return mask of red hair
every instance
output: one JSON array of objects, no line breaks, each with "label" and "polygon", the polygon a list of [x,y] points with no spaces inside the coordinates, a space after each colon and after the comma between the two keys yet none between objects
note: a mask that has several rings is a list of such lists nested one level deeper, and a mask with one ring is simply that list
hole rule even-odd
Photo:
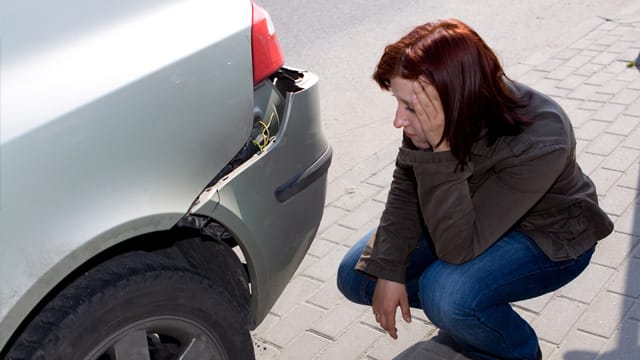
[{"label": "red hair", "polygon": [[516,110],[527,105],[528,100],[519,98],[508,89],[505,82],[506,77],[497,57],[476,32],[463,22],[455,19],[449,19],[436,22],[429,22],[416,28],[396,42],[386,47],[373,75],[374,79],[383,90],[390,90],[390,79],[396,76],[412,80],[424,75],[437,90],[442,104],[445,117],[445,126],[442,141],[446,139],[451,147],[451,151],[458,161],[458,165],[463,169],[469,159],[472,144],[480,139],[486,129],[487,145],[492,145],[498,137],[518,134],[527,122]]}]

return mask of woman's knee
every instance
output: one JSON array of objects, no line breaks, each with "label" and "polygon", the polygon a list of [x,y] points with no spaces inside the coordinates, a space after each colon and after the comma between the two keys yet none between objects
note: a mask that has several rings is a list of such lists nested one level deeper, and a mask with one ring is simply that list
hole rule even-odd
[{"label": "woman's knee", "polygon": [[349,300],[356,303],[370,306],[372,298],[372,291],[375,287],[375,280],[370,278],[363,274],[356,271],[354,267],[356,262],[352,262],[345,258],[341,263],[338,269],[337,280],[337,289]]},{"label": "woman's knee", "polygon": [[367,276],[355,270],[355,267],[366,244],[365,238],[355,245],[346,253],[338,267],[337,278],[337,286],[339,291],[348,299],[353,302],[361,304],[370,304],[371,300],[368,295],[370,288],[375,288],[375,281]]},{"label": "woman's knee", "polygon": [[341,262],[338,268],[337,279],[337,286],[340,292],[348,298],[351,292],[352,277],[354,276],[355,270],[355,263],[345,256]]},{"label": "woman's knee", "polygon": [[421,307],[429,319],[437,326],[442,329],[447,330],[455,329],[457,327],[468,318],[473,318],[474,306],[476,293],[452,272],[448,271],[442,271],[432,266],[424,272],[420,279],[420,287],[419,294]]}]

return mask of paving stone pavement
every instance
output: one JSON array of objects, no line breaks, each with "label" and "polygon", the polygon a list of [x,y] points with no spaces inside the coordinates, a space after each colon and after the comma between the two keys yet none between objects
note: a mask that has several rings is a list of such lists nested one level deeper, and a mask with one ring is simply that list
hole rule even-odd
[{"label": "paving stone pavement", "polygon": [[[508,69],[507,73],[511,78],[528,84],[550,95],[563,105],[573,122],[578,143],[578,161],[596,184],[602,206],[615,222],[615,232],[599,243],[591,264],[579,278],[557,292],[513,304],[516,310],[533,325],[539,337],[544,359],[599,360],[640,360],[640,136],[640,70],[626,66],[640,53],[640,16],[612,20],[600,19],[591,31],[566,48],[539,54]],[[394,341],[376,324],[369,308],[349,303],[337,290],[335,280],[338,263],[351,245],[375,226],[384,206],[399,141],[393,140],[382,150],[338,177],[330,181],[325,212],[317,237],[296,274],[267,318],[253,333],[257,359],[377,360],[394,359],[467,359],[455,351],[421,311],[412,310],[413,322],[407,325],[398,318],[399,339]]]}]

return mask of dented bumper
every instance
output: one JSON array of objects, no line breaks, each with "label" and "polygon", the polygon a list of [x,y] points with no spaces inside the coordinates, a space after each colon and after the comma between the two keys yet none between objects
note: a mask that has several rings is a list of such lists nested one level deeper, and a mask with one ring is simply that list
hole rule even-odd
[{"label": "dented bumper", "polygon": [[[298,267],[316,234],[324,208],[328,169],[331,163],[332,151],[321,127],[317,76],[311,73],[284,68],[279,74],[256,88],[255,97],[256,130],[235,160],[218,175],[194,203],[184,221],[205,229],[206,223],[221,224],[239,245],[245,258],[251,283],[251,304],[253,325],[257,326],[265,317]],[[194,219],[208,219],[208,221],[194,221]]]}]

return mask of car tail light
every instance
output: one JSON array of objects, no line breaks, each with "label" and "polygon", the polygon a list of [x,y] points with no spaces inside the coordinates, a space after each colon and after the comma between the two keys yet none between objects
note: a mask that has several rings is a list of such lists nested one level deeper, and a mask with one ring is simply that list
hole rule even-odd
[{"label": "car tail light", "polygon": [[252,35],[253,78],[255,86],[260,82],[279,69],[284,63],[284,57],[277,38],[273,24],[269,15],[264,9],[252,1],[253,12]]}]

